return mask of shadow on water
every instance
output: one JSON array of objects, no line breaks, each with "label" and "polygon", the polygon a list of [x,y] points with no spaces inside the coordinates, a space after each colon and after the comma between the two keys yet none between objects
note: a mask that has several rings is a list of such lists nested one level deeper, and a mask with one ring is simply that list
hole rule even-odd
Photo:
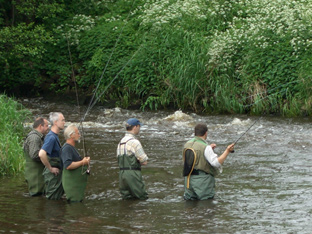
[{"label": "shadow on water", "polygon": [[[257,118],[245,116],[201,116],[191,113],[173,112],[144,112],[96,107],[87,118],[84,126],[87,151],[91,158],[91,174],[89,178],[84,202],[69,204],[65,201],[50,201],[42,197],[30,198],[27,194],[27,189],[23,176],[0,179],[0,233],[311,233],[312,198],[312,182],[310,158],[312,154],[311,129],[311,120],[306,118],[296,119],[288,119],[277,117],[263,117],[236,145],[235,154],[230,154],[223,167],[223,173],[216,178],[216,196],[214,200],[200,201],[183,201],[182,154],[182,145],[193,135],[193,128],[196,122],[206,122],[209,130],[208,142],[218,144],[216,152],[221,154],[228,144],[235,141]],[[127,118],[136,116],[144,123],[139,137],[149,158],[149,164],[141,170],[150,198],[145,201],[121,200],[118,188],[118,167],[116,157],[116,147],[124,132],[124,122]],[[62,111],[67,122],[79,123],[79,117],[70,105],[28,100],[23,103],[32,110],[34,116],[40,115],[47,116],[50,111]],[[77,147],[82,154],[82,143]]]}]

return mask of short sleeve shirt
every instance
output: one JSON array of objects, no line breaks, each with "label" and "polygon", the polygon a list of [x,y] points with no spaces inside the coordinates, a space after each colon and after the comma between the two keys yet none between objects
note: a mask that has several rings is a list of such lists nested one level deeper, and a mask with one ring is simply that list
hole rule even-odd
[{"label": "short sleeve shirt", "polygon": [[81,161],[82,159],[77,150],[72,145],[65,143],[62,148],[61,158],[63,163],[63,168],[66,168],[71,165],[72,162]]},{"label": "short sleeve shirt", "polygon": [[49,157],[60,157],[61,149],[61,145],[57,134],[52,131],[50,131],[46,136],[44,140],[44,143],[41,149],[45,150],[47,153]]},{"label": "short sleeve shirt", "polygon": [[[134,154],[137,159],[142,163],[148,160],[148,158],[144,151],[142,146],[139,140],[137,140],[133,134],[127,133],[126,133],[124,137],[125,138],[122,138],[117,148],[117,156],[126,153],[124,154],[130,155]],[[122,144],[121,146],[121,143],[125,143],[126,141],[126,144]]]}]

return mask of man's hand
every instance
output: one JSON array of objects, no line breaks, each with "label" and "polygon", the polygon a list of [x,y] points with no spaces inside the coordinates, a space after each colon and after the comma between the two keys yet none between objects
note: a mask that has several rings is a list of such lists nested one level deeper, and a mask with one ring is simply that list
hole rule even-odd
[{"label": "man's hand", "polygon": [[233,152],[234,150],[234,143],[232,144],[228,146],[227,145],[227,149],[229,152]]},{"label": "man's hand", "polygon": [[84,157],[82,160],[82,165],[88,165],[90,161],[90,157]]},{"label": "man's hand", "polygon": [[58,168],[52,167],[50,168],[50,172],[54,174],[56,176],[59,174],[60,170]]}]

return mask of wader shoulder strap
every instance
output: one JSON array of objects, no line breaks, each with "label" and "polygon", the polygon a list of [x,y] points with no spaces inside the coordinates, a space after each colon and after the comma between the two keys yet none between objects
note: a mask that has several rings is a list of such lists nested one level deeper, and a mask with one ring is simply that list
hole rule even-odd
[{"label": "wader shoulder strap", "polygon": [[[121,146],[122,145],[126,145],[127,142],[129,142],[129,141],[134,139],[135,138],[131,138],[126,141],[118,144]],[[124,148],[124,154],[126,154],[126,146]],[[121,147],[118,149],[120,150],[119,154],[122,155],[121,151]]]}]

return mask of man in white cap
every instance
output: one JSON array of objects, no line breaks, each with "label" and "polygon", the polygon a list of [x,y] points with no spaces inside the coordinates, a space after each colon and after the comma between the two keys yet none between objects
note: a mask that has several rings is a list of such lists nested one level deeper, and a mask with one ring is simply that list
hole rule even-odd
[{"label": "man in white cap", "polygon": [[135,136],[139,134],[141,125],[142,125],[138,119],[134,118],[129,118],[126,123],[126,129],[127,131],[125,135],[118,144],[117,151],[118,162],[120,170],[119,177],[119,186],[121,195],[123,199],[147,199],[148,195],[145,189],[145,185],[142,178],[141,169],[141,165],[146,165],[148,158],[144,151],[142,146],[140,142]]}]

